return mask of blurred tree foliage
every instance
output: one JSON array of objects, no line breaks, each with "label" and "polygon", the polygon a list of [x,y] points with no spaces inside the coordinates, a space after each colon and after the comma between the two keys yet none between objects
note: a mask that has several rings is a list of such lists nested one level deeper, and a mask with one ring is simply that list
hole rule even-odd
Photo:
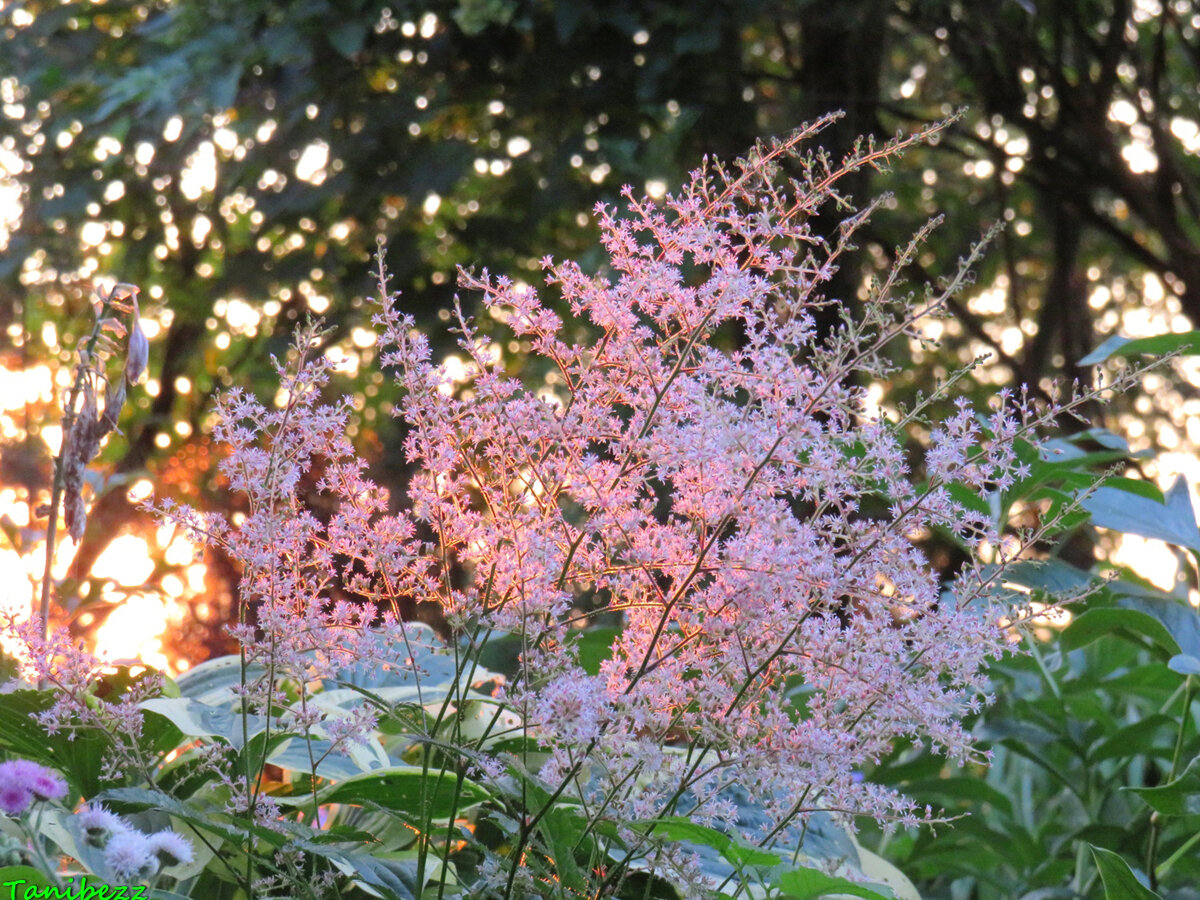
[{"label": "blurred tree foliage", "polygon": [[[895,191],[895,206],[830,286],[830,296],[852,299],[895,244],[936,211],[947,218],[912,273],[917,283],[947,269],[993,219],[1009,222],[970,296],[943,327],[941,353],[914,345],[894,388],[909,393],[983,351],[996,360],[982,380],[1045,387],[1101,340],[1155,310],[1168,328],[1200,323],[1200,9],[1190,0],[700,0],[428,0],[175,0],[27,1],[0,8],[0,157],[23,206],[0,256],[0,321],[12,341],[4,365],[63,364],[84,320],[90,278],[114,277],[143,286],[143,313],[161,327],[153,342],[157,373],[124,437],[107,448],[114,489],[102,492],[76,566],[84,574],[108,542],[138,518],[124,488],[145,473],[165,492],[214,503],[204,419],[212,391],[231,382],[272,386],[266,363],[297,319],[314,310],[331,321],[330,349],[351,361],[344,385],[361,399],[358,434],[384,480],[396,480],[387,388],[372,368],[361,303],[377,233],[388,236],[389,265],[407,307],[435,329],[452,297],[455,265],[485,265],[537,283],[539,257],[574,255],[589,264],[590,224],[579,212],[616,197],[622,183],[653,191],[674,184],[706,151],[731,158],[762,134],[780,133],[833,108],[847,113],[823,141],[836,155],[862,133],[882,134],[967,110],[941,145],[912,154],[885,180],[865,172],[851,190],[861,202],[876,188]],[[4,480],[37,497],[49,472],[36,403],[20,423],[29,433],[4,447]],[[1179,436],[1200,400],[1162,393],[1157,437]],[[214,577],[227,586],[235,580],[213,560]]]}]

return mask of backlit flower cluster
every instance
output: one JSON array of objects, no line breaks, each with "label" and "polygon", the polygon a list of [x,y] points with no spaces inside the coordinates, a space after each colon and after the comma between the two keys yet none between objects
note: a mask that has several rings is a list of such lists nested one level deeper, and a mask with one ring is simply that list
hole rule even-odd
[{"label": "backlit flower cluster", "polygon": [[[864,165],[879,165],[928,133],[863,148],[840,165],[800,149],[820,125],[757,148],[734,168],[708,164],[660,205],[626,194],[626,211],[597,210],[608,265],[596,276],[572,262],[543,261],[547,286],[571,317],[565,320],[529,285],[504,278],[462,276],[462,287],[482,294],[485,314],[523,350],[520,372],[479,325],[458,317],[466,371],[438,364],[411,318],[398,313],[380,262],[382,362],[398,376],[407,461],[416,467],[402,512],[394,513],[346,439],[350,403],[327,405],[320,396],[331,368],[312,329],[300,333],[274,408],[235,389],[220,401],[213,436],[230,450],[221,470],[250,504],[240,525],[177,506],[164,511],[241,562],[243,617],[234,630],[251,664],[305,683],[355,661],[412,668],[405,627],[388,605],[402,598],[439,603],[468,646],[473,635],[507,632],[520,637],[519,672],[497,694],[548,756],[541,775],[622,821],[677,814],[738,827],[728,788],[736,784],[758,799],[767,831],[824,810],[914,822],[908,800],[859,776],[901,736],[928,741],[959,760],[972,754],[959,719],[982,699],[980,667],[1002,648],[987,576],[979,566],[965,568],[949,594],[913,540],[935,530],[956,535],[968,550],[998,537],[985,499],[1023,474],[1013,448],[1037,417],[1006,395],[980,414],[965,405],[934,430],[933,447],[913,470],[904,423],[868,411],[864,381],[888,379],[888,343],[919,334],[922,317],[939,311],[966,276],[918,302],[897,302],[889,292],[925,234],[899,250],[897,265],[833,332],[818,327],[816,311],[841,301],[822,292],[871,207],[847,219],[834,239],[811,231],[813,216],[836,202],[838,178]],[[335,724],[265,679],[247,689],[259,707],[288,708],[293,725],[347,742],[373,722],[368,715]],[[593,623],[620,623],[597,670],[582,664],[578,641]],[[334,512],[323,522],[302,498],[327,497]],[[801,174],[792,181],[779,175],[785,159]]]},{"label": "backlit flower cluster", "polygon": [[[542,774],[554,781],[588,771],[579,791],[621,818],[649,818],[673,812],[736,825],[726,787],[739,784],[763,803],[767,830],[822,809],[912,822],[909,802],[858,775],[902,736],[929,741],[959,760],[972,754],[959,718],[982,699],[980,667],[1001,648],[986,577],[968,568],[950,597],[912,539],[935,530],[953,533],[968,549],[996,539],[997,524],[964,497],[1004,490],[1023,474],[1013,446],[1036,417],[1005,394],[981,414],[965,406],[936,430],[933,448],[914,472],[902,426],[866,409],[864,380],[888,378],[887,344],[919,333],[921,318],[942,308],[964,273],[939,295],[899,304],[889,296],[895,271],[831,333],[818,328],[815,311],[834,302],[821,291],[866,214],[848,218],[835,242],[813,233],[809,222],[835,198],[838,177],[900,151],[907,141],[866,148],[839,167],[796,148],[812,131],[761,146],[735,169],[709,164],[659,206],[626,192],[626,210],[597,209],[608,265],[596,276],[572,262],[543,261],[546,284],[572,316],[564,321],[530,285],[504,278],[462,276],[462,287],[482,294],[486,313],[522,344],[524,371],[549,372],[539,385],[523,381],[481,327],[459,315],[465,376],[431,360],[428,344],[388,296],[378,319],[402,387],[407,459],[420,467],[409,488],[411,515],[437,536],[432,560],[452,560],[473,576],[467,587],[443,577],[435,590],[453,624],[478,622],[522,637],[521,671],[504,693],[552,755]],[[598,673],[582,668],[575,647],[590,622],[622,622]],[[797,181],[779,177],[784,158],[803,172]],[[902,267],[924,236],[898,253]],[[370,529],[400,527],[384,518]]]}]

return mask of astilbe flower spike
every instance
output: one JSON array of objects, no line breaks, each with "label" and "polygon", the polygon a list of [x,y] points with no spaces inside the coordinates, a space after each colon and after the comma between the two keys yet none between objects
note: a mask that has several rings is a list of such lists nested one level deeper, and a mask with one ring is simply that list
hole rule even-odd
[{"label": "astilbe flower spike", "polygon": [[[867,411],[861,380],[888,378],[887,344],[919,334],[922,317],[942,311],[978,251],[940,293],[897,303],[890,293],[929,230],[897,250],[897,264],[831,335],[817,330],[816,310],[841,301],[822,292],[873,206],[849,215],[834,239],[813,234],[809,222],[822,207],[849,202],[837,194],[839,179],[859,167],[880,165],[939,129],[860,148],[839,165],[801,148],[828,120],[761,146],[730,169],[708,162],[660,206],[626,191],[626,212],[596,209],[608,266],[596,277],[572,262],[543,261],[546,283],[573,316],[565,322],[527,284],[462,273],[461,286],[481,294],[487,315],[507,329],[552,376],[536,389],[517,378],[497,345],[459,314],[465,375],[433,363],[427,339],[396,308],[379,254],[381,361],[398,376],[407,461],[416,467],[403,512],[389,514],[387,493],[370,482],[345,435],[350,406],[320,401],[332,364],[316,351],[317,330],[301,330],[291,359],[279,365],[283,403],[271,409],[236,389],[220,399],[213,436],[230,450],[221,470],[250,503],[241,525],[165,503],[160,510],[241,562],[243,617],[234,630],[248,662],[302,685],[356,661],[401,668],[412,665],[405,626],[387,606],[401,598],[440,601],[449,625],[467,638],[499,630],[521,637],[520,667],[498,696],[550,755],[540,774],[621,822],[680,813],[725,827],[741,827],[727,788],[739,784],[762,806],[762,838],[822,810],[906,823],[922,818],[907,799],[859,776],[901,737],[929,741],[960,761],[974,754],[960,720],[985,694],[980,666],[1003,649],[991,574],[978,564],[963,571],[950,595],[912,539],[934,528],[957,535],[968,548],[997,540],[996,523],[955,499],[952,483],[981,494],[1005,489],[1023,474],[1013,443],[1062,409],[1039,413],[1003,394],[982,418],[965,406],[941,426],[921,473],[911,470],[900,426]],[[598,672],[586,672],[577,655],[581,629],[600,617],[624,622]],[[300,499],[314,482],[338,507],[323,525]],[[259,709],[286,707],[274,681],[265,680],[246,689]],[[328,733],[347,745],[372,725],[368,716],[329,725]],[[295,728],[321,729],[322,713],[291,706]],[[786,159],[801,173],[793,181],[779,176]],[[714,338],[739,334],[732,350]]]},{"label": "astilbe flower spike", "polygon": [[[379,320],[406,395],[399,412],[409,427],[405,454],[421,468],[409,488],[412,514],[437,534],[437,552],[475,573],[470,591],[444,584],[439,594],[450,620],[462,627],[477,619],[523,637],[522,673],[505,693],[553,753],[542,774],[553,782],[577,772],[583,752],[596,764],[586,791],[621,817],[648,818],[676,811],[719,822],[735,816],[721,791],[732,783],[747,788],[766,808],[768,830],[821,809],[910,822],[917,815],[906,799],[856,776],[902,736],[928,739],[959,760],[972,754],[958,719],[979,699],[981,663],[1002,649],[993,607],[964,592],[947,604],[935,573],[910,538],[937,526],[973,545],[994,535],[994,523],[952,499],[951,480],[979,490],[1002,490],[1022,473],[1011,443],[1032,414],[1001,399],[982,430],[966,408],[944,427],[927,463],[929,483],[919,491],[895,427],[867,413],[858,376],[887,377],[887,342],[916,331],[921,316],[938,311],[965,279],[965,269],[940,295],[895,314],[891,298],[878,292],[833,336],[819,335],[812,312],[827,301],[819,292],[864,216],[849,218],[834,245],[810,232],[809,217],[835,198],[836,179],[856,166],[887,159],[917,137],[865,149],[836,170],[821,155],[798,157],[805,177],[780,186],[776,167],[811,131],[790,139],[761,146],[734,171],[709,164],[659,207],[626,191],[627,212],[596,209],[609,264],[604,276],[590,276],[574,263],[543,260],[547,284],[559,293],[576,320],[565,324],[527,284],[463,274],[461,285],[482,293],[485,308],[550,367],[557,390],[532,390],[511,376],[497,347],[460,316],[461,346],[471,360],[462,385],[429,359],[428,345],[386,299]],[[597,675],[584,673],[573,652],[580,624],[615,611],[626,623]],[[733,325],[745,340],[737,350],[717,347],[711,336]],[[887,498],[889,515],[860,515],[867,498]],[[915,251],[923,234],[899,253],[901,266]]]}]

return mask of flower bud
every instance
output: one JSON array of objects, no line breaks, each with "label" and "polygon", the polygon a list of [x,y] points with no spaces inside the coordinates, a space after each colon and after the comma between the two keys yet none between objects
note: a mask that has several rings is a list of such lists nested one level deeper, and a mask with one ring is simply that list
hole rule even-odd
[{"label": "flower bud", "polygon": [[129,384],[133,384],[137,382],[146,368],[148,363],[149,345],[147,336],[141,326],[136,298],[134,297],[125,370],[125,376]]}]

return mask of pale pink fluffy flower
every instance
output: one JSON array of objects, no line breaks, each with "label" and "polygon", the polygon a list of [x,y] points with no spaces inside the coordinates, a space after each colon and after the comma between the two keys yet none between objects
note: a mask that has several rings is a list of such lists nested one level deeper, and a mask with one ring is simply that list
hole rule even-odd
[{"label": "pale pink fluffy flower", "polygon": [[76,823],[86,842],[91,846],[103,849],[113,836],[130,830],[128,824],[120,817],[99,804],[91,803],[82,807],[76,814]]},{"label": "pale pink fluffy flower", "polygon": [[167,867],[190,863],[194,857],[193,849],[190,843],[178,833],[172,830],[163,830],[148,836],[149,852],[155,856],[160,866]]},{"label": "pale pink fluffy flower", "polygon": [[104,861],[117,881],[123,883],[136,883],[146,880],[158,869],[150,838],[138,831],[128,830],[113,834],[104,847]]}]

